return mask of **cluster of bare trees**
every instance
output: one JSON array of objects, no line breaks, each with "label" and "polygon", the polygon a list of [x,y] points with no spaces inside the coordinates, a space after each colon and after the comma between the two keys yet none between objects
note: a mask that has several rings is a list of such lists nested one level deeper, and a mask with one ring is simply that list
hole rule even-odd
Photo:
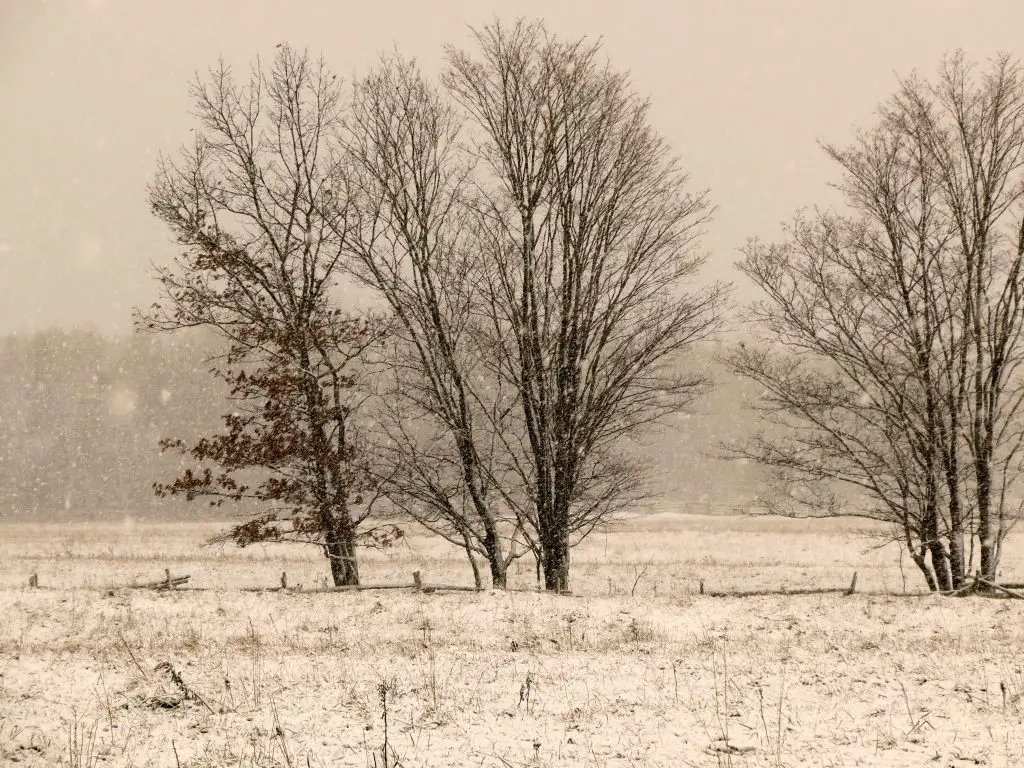
[{"label": "cluster of bare trees", "polygon": [[[163,160],[149,193],[152,208],[184,249],[175,264],[156,269],[164,300],[139,316],[140,327],[155,331],[209,326],[227,342],[217,374],[229,382],[235,402],[222,432],[190,446],[168,440],[200,465],[156,492],[259,502],[258,512],[226,534],[237,543],[298,539],[323,546],[338,585],[358,582],[357,543],[387,545],[402,533],[385,521],[412,520],[466,551],[477,585],[483,587],[482,558],[494,587],[504,587],[511,562],[532,553],[547,590],[569,590],[570,549],[614,511],[644,495],[644,466],[623,458],[622,439],[694,401],[709,382],[684,366],[686,349],[717,331],[726,288],[683,289],[703,262],[695,245],[712,211],[705,194],[694,192],[625,75],[609,67],[598,45],[554,38],[537,22],[478,30],[471,52],[448,47],[446,67],[437,83],[396,54],[347,88],[323,64],[284,45],[267,71],[258,62],[243,86],[222,66],[192,86],[200,129],[178,161]],[[770,468],[768,503],[772,511],[862,515],[889,522],[934,591],[958,589],[972,570],[994,579],[1003,542],[1019,510],[1013,487],[1021,458],[1024,189],[1024,82],[1019,62],[1002,56],[983,74],[957,54],[945,60],[936,80],[908,77],[851,146],[825,148],[840,170],[846,210],[800,213],[777,245],[750,241],[739,267],[767,296],[748,311],[756,342],[739,345],[727,358],[732,370],[764,387],[757,407],[773,426],[731,452]],[[352,294],[366,296],[379,312],[342,310]]]},{"label": "cluster of bare trees", "polygon": [[[1021,504],[1013,489],[1021,465],[1024,344],[1021,339],[1024,242],[1024,75],[1019,63],[1004,55],[980,73],[960,54],[945,59],[936,80],[908,77],[880,110],[876,126],[860,133],[850,147],[825,147],[840,169],[847,211],[797,215],[782,244],[749,243],[739,267],[768,297],[751,308],[750,317],[762,343],[739,346],[729,358],[732,369],[765,387],[758,409],[781,429],[768,430],[734,451],[772,468],[775,508],[862,514],[891,523],[933,591],[959,588],[974,568],[989,580],[995,577],[1002,544]],[[852,504],[841,497],[843,488],[856,490]]]},{"label": "cluster of bare trees", "polygon": [[[473,53],[448,48],[448,66],[439,83],[431,83],[413,63],[393,56],[352,86],[350,99],[325,65],[284,46],[267,72],[258,63],[244,86],[223,66],[192,87],[201,129],[179,160],[164,160],[149,193],[153,212],[171,228],[183,250],[175,264],[157,269],[163,300],[139,316],[140,327],[159,332],[204,325],[221,333],[228,346],[217,374],[229,380],[236,402],[222,432],[190,447],[168,440],[202,466],[157,489],[158,493],[256,501],[260,512],[228,533],[237,543],[301,539],[323,546],[337,584],[357,582],[356,543],[387,544],[399,533],[381,519],[410,518],[465,549],[479,585],[478,556],[486,559],[493,587],[504,587],[510,562],[532,552],[548,590],[569,589],[569,549],[618,507],[643,494],[643,467],[621,458],[620,439],[689,404],[707,384],[702,375],[681,373],[683,353],[719,325],[724,295],[720,284],[687,294],[682,285],[703,263],[694,245],[711,211],[705,195],[687,193],[687,178],[648,120],[648,106],[603,59],[599,46],[556,39],[535,22],[491,26],[476,34]],[[357,285],[385,308],[380,314],[340,311],[343,293]]]}]

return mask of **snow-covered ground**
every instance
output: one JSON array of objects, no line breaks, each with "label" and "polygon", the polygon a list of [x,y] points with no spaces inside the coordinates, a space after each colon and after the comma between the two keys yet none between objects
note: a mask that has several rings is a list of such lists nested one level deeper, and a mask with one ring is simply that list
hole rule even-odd
[{"label": "snow-covered ground", "polygon": [[[574,597],[515,592],[413,594],[409,592],[314,593],[242,592],[236,586],[275,585],[284,569],[291,583],[313,583],[324,567],[314,551],[278,549],[214,552],[195,549],[210,526],[99,526],[59,531],[27,526],[3,527],[0,539],[0,764],[102,766],[383,766],[383,696],[387,703],[388,766],[783,766],[1022,765],[1024,755],[1024,602],[873,594],[719,598],[695,594],[699,578],[711,589],[842,586],[857,568],[859,589],[904,591],[895,552],[870,551],[853,524],[661,516],[598,535],[576,552]],[[419,568],[428,581],[466,583],[470,574],[462,559],[432,542],[414,538],[404,550],[364,558],[364,581],[394,581]],[[167,567],[210,589],[165,593],[117,588],[119,584],[159,577]],[[524,587],[532,583],[532,562],[524,562],[515,578]],[[1020,574],[1019,562],[1011,539],[1005,568]],[[904,564],[908,590],[918,590],[920,578]],[[42,589],[22,587],[29,572],[38,572]]]}]

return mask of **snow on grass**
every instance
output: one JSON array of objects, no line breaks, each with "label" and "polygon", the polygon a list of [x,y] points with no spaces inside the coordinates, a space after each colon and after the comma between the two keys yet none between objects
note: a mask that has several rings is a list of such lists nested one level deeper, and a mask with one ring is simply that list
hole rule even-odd
[{"label": "snow on grass", "polygon": [[[214,552],[196,549],[212,526],[96,525],[59,538],[37,526],[4,526],[0,550],[0,758],[1,764],[128,766],[383,766],[385,704],[389,766],[623,766],[1018,765],[1024,763],[1024,612],[1015,601],[862,594],[718,598],[694,595],[698,575],[720,588],[844,581],[856,566],[863,580],[900,579],[878,554],[847,545],[850,528],[836,522],[799,528],[782,521],[675,519],[637,521],[592,541],[576,552],[574,597],[528,593],[257,593],[236,591],[239,583],[272,585],[281,570],[312,579],[324,569],[317,553],[293,548]],[[469,568],[451,551],[415,536],[409,549],[365,558],[365,581],[393,581],[417,567],[435,581],[466,582]],[[157,578],[165,567],[190,572],[211,589],[166,593],[116,588],[130,574]],[[59,589],[27,589],[13,579],[31,569]],[[532,580],[532,561],[515,576],[522,587]]]}]

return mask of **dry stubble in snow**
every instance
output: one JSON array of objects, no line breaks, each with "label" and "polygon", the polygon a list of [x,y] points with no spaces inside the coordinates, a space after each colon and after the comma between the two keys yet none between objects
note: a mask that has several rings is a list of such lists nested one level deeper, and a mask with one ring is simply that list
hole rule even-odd
[{"label": "dry stubble in snow", "polygon": [[[10,765],[191,766],[383,765],[386,738],[388,766],[625,766],[1024,765],[1024,621],[1015,601],[874,595],[719,598],[694,596],[691,578],[701,572],[738,580],[739,564],[673,558],[699,537],[721,535],[721,522],[704,531],[657,532],[656,566],[631,591],[640,564],[620,559],[604,570],[598,566],[602,549],[656,538],[642,529],[614,534],[580,552],[581,581],[594,595],[569,598],[525,593],[432,594],[386,593],[329,594],[240,593],[231,589],[166,593],[124,590],[32,590],[11,585],[0,593],[0,761]],[[745,538],[746,573],[815,573],[814,563],[779,560],[757,551],[760,536],[733,531],[733,539]],[[269,582],[282,562],[252,560],[247,568]],[[815,532],[793,530],[786,551],[793,560]],[[83,550],[75,572],[81,576],[103,556]],[[134,561],[140,573],[156,571],[156,561]],[[52,576],[36,561],[44,586]],[[202,569],[201,556],[184,568]]]}]

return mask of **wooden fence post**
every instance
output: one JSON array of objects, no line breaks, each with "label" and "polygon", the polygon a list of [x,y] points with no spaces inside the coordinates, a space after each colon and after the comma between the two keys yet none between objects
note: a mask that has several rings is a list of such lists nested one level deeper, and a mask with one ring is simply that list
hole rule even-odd
[{"label": "wooden fence post", "polygon": [[29,587],[36,588],[38,587],[38,573],[31,573],[29,579]]},{"label": "wooden fence post", "polygon": [[855,571],[852,578],[849,588],[846,593],[847,596],[851,596],[855,593],[857,582],[857,571]]},{"label": "wooden fence post", "polygon": [[282,591],[283,590],[287,589],[287,576],[286,572],[282,571],[281,576],[280,583]]},{"label": "wooden fence post", "polygon": [[705,592],[704,585],[704,581],[702,578],[699,582],[699,594],[704,594]]},{"label": "wooden fence post", "polygon": [[420,592],[423,588],[420,571],[413,571],[413,579],[415,588]]},{"label": "wooden fence post", "polygon": [[170,570],[169,568],[165,569],[166,583],[166,588],[169,590],[173,588],[173,584],[171,579]]}]

